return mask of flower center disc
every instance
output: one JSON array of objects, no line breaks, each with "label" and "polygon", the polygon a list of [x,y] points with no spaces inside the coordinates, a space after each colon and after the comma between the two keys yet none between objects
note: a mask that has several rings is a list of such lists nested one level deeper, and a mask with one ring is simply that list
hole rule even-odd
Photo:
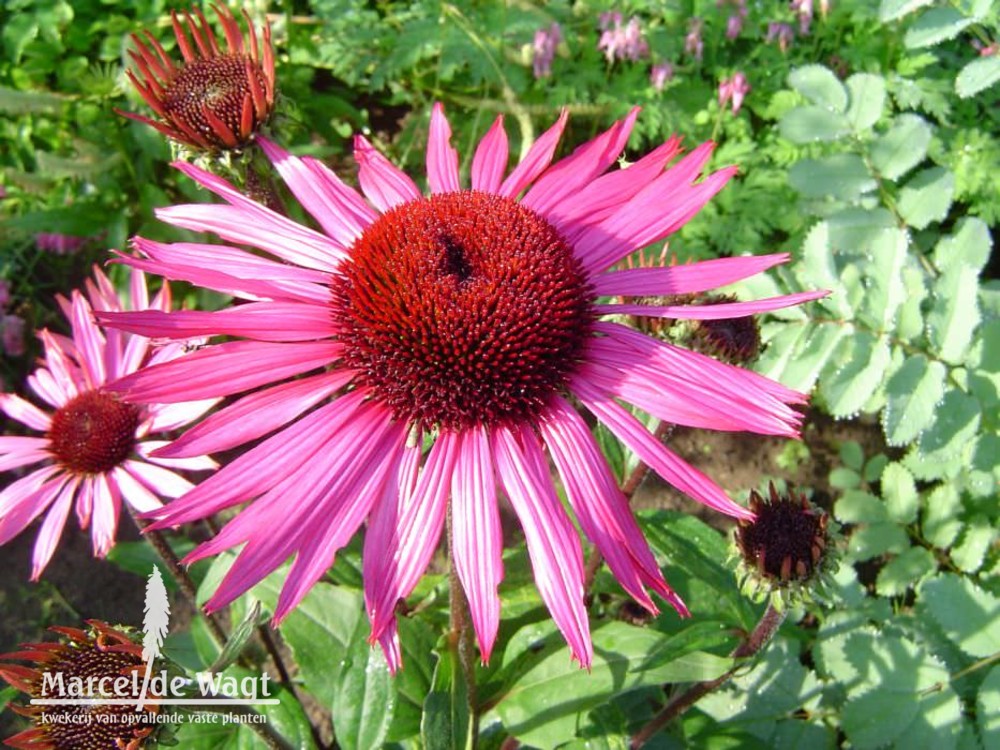
[{"label": "flower center disc", "polygon": [[[236,137],[243,131],[242,124],[244,102],[248,96],[252,96],[251,85],[248,75],[247,56],[229,54],[207,59],[198,59],[187,62],[170,82],[162,98],[162,105],[169,118],[183,123],[205,137],[217,146],[224,146],[204,112],[203,107],[228,126]],[[249,68],[257,79],[261,90],[265,90],[265,77],[258,65],[252,62]]]},{"label": "flower center disc", "polygon": [[55,412],[48,435],[51,449],[60,463],[69,471],[80,474],[97,474],[109,471],[123,462],[130,454],[136,443],[136,433],[140,420],[140,412],[137,406],[120,401],[112,395],[99,391],[90,391],[76,397]]},{"label": "flower center disc", "polygon": [[369,388],[401,418],[450,430],[531,418],[566,381],[578,362],[592,324],[591,293],[584,273],[571,248],[548,222],[514,200],[473,190],[438,195],[400,205],[380,217],[355,243],[350,258],[332,279],[332,306],[339,339],[345,344],[344,364],[358,371],[358,382]]}]

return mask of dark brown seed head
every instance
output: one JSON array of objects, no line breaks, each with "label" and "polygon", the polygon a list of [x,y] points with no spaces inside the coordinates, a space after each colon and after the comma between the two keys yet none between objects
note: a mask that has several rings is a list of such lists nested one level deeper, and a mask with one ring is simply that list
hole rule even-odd
[{"label": "dark brown seed head", "polygon": [[51,450],[58,462],[71,473],[86,475],[105,473],[119,465],[130,455],[136,444],[136,431],[141,420],[141,412],[137,406],[119,401],[114,395],[98,390],[84,393],[71,400],[55,412],[48,435]]}]

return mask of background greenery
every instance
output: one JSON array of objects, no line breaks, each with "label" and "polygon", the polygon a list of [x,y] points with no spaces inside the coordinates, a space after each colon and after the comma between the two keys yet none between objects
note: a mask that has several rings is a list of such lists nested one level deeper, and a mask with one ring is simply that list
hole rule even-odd
[{"label": "background greenery", "polygon": [[[346,178],[352,171],[349,134],[361,130],[414,175],[421,174],[430,104],[445,102],[466,170],[475,144],[497,113],[506,113],[516,155],[567,106],[573,114],[564,153],[637,105],[644,107],[626,156],[634,158],[677,131],[689,146],[711,137],[719,143],[713,165],[740,164],[740,176],[670,243],[679,260],[788,250],[795,262],[738,290],[748,297],[827,287],[831,297],[763,320],[764,352],[757,369],[814,395],[810,421],[840,420],[822,434],[832,456],[806,486],[844,528],[843,562],[824,603],[794,612],[765,652],[650,743],[649,747],[987,748],[1000,746],[1000,553],[997,534],[1000,431],[1000,298],[994,240],[1000,210],[999,55],[987,54],[1000,35],[998,10],[990,0],[834,0],[824,14],[818,4],[807,35],[786,2],[754,3],[735,40],[724,33],[735,2],[369,2],[318,0],[314,2],[249,3],[250,14],[274,27],[281,105],[271,129],[285,145],[326,158]],[[7,0],[0,16],[0,215],[0,274],[13,288],[7,311],[25,317],[31,329],[62,326],[51,296],[69,291],[133,233],[174,240],[182,234],[153,220],[154,207],[206,198],[170,169],[171,147],[153,130],[113,114],[112,107],[145,112],[123,75],[129,33],[148,28],[170,48],[169,2]],[[683,622],[671,613],[641,624],[623,616],[622,594],[606,573],[597,578],[592,613],[596,658],[590,674],[574,667],[538,599],[522,547],[507,552],[501,635],[491,663],[476,673],[481,747],[623,747],[683,683],[716,677],[731,665],[726,655],[763,612],[737,590],[724,532],[678,511],[654,509],[639,514],[655,552],[695,616]],[[296,748],[334,740],[342,748],[463,746],[470,724],[457,720],[467,687],[441,634],[447,627],[447,577],[428,575],[409,603],[415,615],[401,620],[406,669],[394,680],[369,645],[361,606],[359,548],[351,548],[280,629],[297,667],[298,696],[284,690],[272,723]],[[650,55],[609,63],[598,49],[600,12],[613,9],[641,20]],[[220,656],[199,619],[172,638],[172,656],[194,670]],[[819,460],[814,443],[784,450],[757,481],[726,488],[738,496],[768,479],[802,478],[802,466]],[[247,729],[187,727],[178,738],[184,748],[249,747],[260,741]],[[536,30],[558,21],[563,35],[548,78],[533,77],[530,48]],[[741,70],[753,86],[738,115],[717,102],[718,83]],[[281,576],[278,572],[233,606],[234,624],[247,615],[251,598],[273,607]],[[37,247],[40,231],[84,238],[81,251],[60,257]],[[37,350],[2,359],[5,388],[18,390]],[[113,558],[128,570],[148,571],[150,553],[139,543],[122,543]],[[789,23],[797,34],[785,51],[766,38],[769,23]],[[703,20],[701,61],[683,50],[694,17]],[[198,575],[207,594],[232,560],[224,556]],[[650,65],[670,61],[675,75],[660,91],[650,83]],[[614,458],[623,478],[634,459],[618,452]],[[187,304],[220,304],[189,293]]]}]

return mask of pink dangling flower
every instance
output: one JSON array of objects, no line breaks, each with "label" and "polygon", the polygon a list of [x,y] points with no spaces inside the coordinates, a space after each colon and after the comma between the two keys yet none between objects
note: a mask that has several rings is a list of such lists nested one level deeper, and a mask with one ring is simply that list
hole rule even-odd
[{"label": "pink dangling flower", "polygon": [[[512,170],[502,116],[481,140],[471,160],[471,187],[464,186],[443,107],[433,107],[426,158],[428,194],[361,136],[354,138],[360,193],[314,158],[293,156],[268,139],[258,139],[265,154],[320,229],[311,229],[248,199],[229,183],[189,163],[174,165],[226,203],[182,205],[158,211],[160,219],[192,231],[214,233],[230,244],[165,243],[139,238],[123,261],[136,268],[235,295],[244,303],[219,311],[108,313],[101,318],[121,329],[153,337],[227,336],[231,339],[127,377],[111,387],[130,404],[240,396],[155,455],[174,459],[256,444],[185,496],[154,512],[155,528],[175,527],[245,503],[219,534],[186,557],[187,563],[240,547],[234,565],[206,606],[218,610],[293,557],[273,615],[279,622],[298,604],[364,522],[363,574],[372,641],[381,643],[393,670],[401,664],[394,609],[414,589],[437,549],[449,511],[452,525],[451,559],[468,598],[483,661],[488,660],[498,634],[503,541],[497,499],[504,494],[521,522],[540,595],[582,666],[592,663],[579,530],[594,543],[625,590],[650,612],[657,612],[651,590],[685,616],[689,611],[666,581],[578,404],[669,482],[706,506],[740,519],[753,514],[657,440],[621,401],[664,421],[700,428],[797,437],[806,397],[760,375],[652,338],[620,323],[624,316],[706,319],[739,317],[799,304],[825,295],[813,291],[755,301],[697,305],[650,305],[650,298],[704,291],[746,278],[790,259],[787,254],[727,258],[680,266],[615,270],[629,255],[678,231],[736,173],[733,166],[705,173],[713,145],[707,142],[680,158],[679,140],[672,139],[625,169],[615,168],[639,111],[558,161],[552,161],[567,121],[565,112]],[[567,498],[563,504],[549,467],[553,467]]]},{"label": "pink dangling flower", "polygon": [[[148,364],[167,362],[181,354],[185,345],[175,342],[152,352],[148,338],[115,330],[102,331],[94,319],[94,313],[120,312],[126,308],[108,278],[96,267],[93,280],[86,281],[86,296],[75,290],[69,299],[57,299],[72,328],[71,338],[43,329],[39,335],[45,347],[44,363],[28,379],[28,386],[52,411],[46,411],[14,393],[0,393],[0,411],[41,436],[0,435],[0,471],[36,467],[0,492],[0,545],[9,541],[44,513],[32,557],[32,580],[37,580],[53,555],[70,512],[74,508],[81,528],[91,528],[94,555],[104,557],[114,544],[122,500],[141,513],[160,508],[160,497],[179,497],[194,486],[173,469],[212,469],[217,463],[201,454],[174,461],[149,455],[167,442],[159,435],[189,424],[215,403],[215,399],[139,406],[121,400],[110,388],[113,381]],[[132,272],[130,309],[168,311],[171,302],[167,285],[150,302],[143,272]]]},{"label": "pink dangling flower", "polygon": [[536,31],[533,43],[533,72],[536,79],[546,77],[551,74],[551,66],[558,46],[562,39],[561,26],[557,23],[553,22],[550,26]]},{"label": "pink dangling flower", "polygon": [[652,86],[658,91],[662,91],[666,83],[674,78],[674,66],[668,61],[663,61],[652,66],[650,73],[650,81]]},{"label": "pink dangling flower", "polygon": [[738,71],[731,77],[720,82],[718,93],[719,104],[723,107],[729,102],[731,103],[733,114],[738,114],[744,99],[751,89],[747,79],[744,73]]}]

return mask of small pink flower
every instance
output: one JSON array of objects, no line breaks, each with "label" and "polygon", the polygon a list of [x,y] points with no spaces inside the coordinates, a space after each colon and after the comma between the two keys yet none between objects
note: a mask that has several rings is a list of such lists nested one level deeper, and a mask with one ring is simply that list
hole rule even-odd
[{"label": "small pink flower", "polygon": [[978,52],[980,56],[984,57],[996,55],[1000,52],[1000,43],[994,42],[988,45],[985,45],[980,41],[976,39],[972,39],[970,43]]},{"label": "small pink flower", "polygon": [[[37,580],[53,555],[71,509],[75,509],[81,528],[91,528],[94,555],[103,558],[114,544],[122,500],[143,513],[161,507],[159,496],[178,497],[194,486],[173,469],[212,469],[216,462],[201,455],[179,460],[164,460],[149,455],[166,441],[149,438],[185,425],[203,414],[216,400],[175,399],[167,405],[156,404],[140,407],[123,401],[108,389],[112,382],[148,363],[166,362],[183,353],[184,343],[171,343],[151,353],[149,338],[113,330],[105,332],[94,322],[94,312],[121,312],[125,307],[108,278],[95,267],[95,279],[86,281],[86,296],[75,290],[70,299],[56,298],[73,330],[70,337],[44,330],[39,335],[45,347],[44,364],[28,377],[28,387],[53,410],[49,413],[14,393],[0,393],[0,410],[41,436],[0,436],[0,471],[34,467],[27,475],[8,484],[0,494],[0,545],[9,541],[44,514],[33,552],[32,579]],[[154,315],[162,315],[171,307],[167,284],[150,302],[143,272],[133,270],[131,286],[131,310],[155,310]],[[5,348],[10,317],[4,318]]]},{"label": "small pink flower", "polygon": [[589,667],[592,659],[580,532],[593,541],[626,591],[654,613],[653,591],[685,616],[688,610],[666,581],[583,415],[585,409],[677,488],[710,507],[741,519],[753,515],[659,441],[622,401],[668,423],[796,437],[806,396],[759,375],[644,335],[622,323],[629,316],[695,319],[733,318],[786,307],[826,295],[810,292],[747,302],[694,305],[649,304],[664,295],[695,293],[735,282],[788,260],[788,254],[725,258],[676,267],[618,269],[626,257],[679,231],[736,172],[733,166],[705,173],[714,145],[706,142],[678,160],[679,140],[673,138],[625,169],[615,168],[639,114],[637,110],[561,160],[553,161],[568,118],[565,111],[511,171],[504,120],[499,116],[471,156],[471,187],[463,187],[450,125],[440,104],[432,110],[426,156],[427,194],[360,135],[354,139],[359,191],[314,158],[294,156],[261,136],[258,145],[320,229],[300,224],[249,199],[230,183],[186,161],[174,165],[226,203],[181,205],[159,210],[159,218],[191,231],[215,233],[232,245],[136,239],[126,264],[243,298],[247,302],[214,312],[185,311],[106,314],[101,317],[119,329],[167,339],[210,334],[231,338],[173,362],[149,367],[112,386],[130,404],[243,395],[156,454],[173,458],[247,445],[240,456],[181,499],[154,512],[156,528],[172,527],[242,505],[217,536],[188,554],[187,563],[239,546],[239,557],[206,606],[218,610],[292,557],[274,613],[280,623],[330,567],[336,554],[364,524],[363,574],[371,642],[381,644],[393,670],[402,660],[395,615],[398,602],[412,593],[434,555],[450,513],[452,561],[468,600],[483,661],[488,660],[498,634],[503,541],[498,502],[505,495],[521,523],[539,592],[579,663]]},{"label": "small pink flower", "polygon": [[685,44],[684,48],[686,53],[698,61],[702,61],[704,43],[701,34],[703,26],[703,19],[694,16],[691,20],[688,33],[685,38]]},{"label": "small pink flower", "polygon": [[533,43],[533,72],[536,79],[546,77],[551,74],[551,66],[558,46],[562,39],[561,26],[554,22],[547,28],[543,28],[536,31]]},{"label": "small pink flower", "polygon": [[607,11],[601,13],[599,16],[599,22],[598,24],[601,31],[606,31],[613,27],[620,27],[623,19],[622,13],[619,11]]},{"label": "small pink flower", "polygon": [[653,65],[651,69],[650,78],[651,85],[658,91],[662,91],[666,83],[674,78],[674,69],[672,64],[668,61],[664,61]]},{"label": "small pink flower", "polygon": [[751,89],[746,76],[741,72],[736,72],[731,78],[725,79],[720,83],[718,93],[719,104],[724,107],[726,103],[731,101],[732,110],[734,114],[738,114],[744,99]]},{"label": "small pink flower", "polygon": [[11,296],[9,282],[5,279],[0,278],[0,311],[4,310],[10,302]]},{"label": "small pink flower", "polygon": [[799,24],[799,31],[801,35],[805,36],[809,34],[810,29],[813,16],[813,0],[791,0],[790,5],[790,10],[796,14]]},{"label": "small pink flower", "polygon": [[738,14],[735,14],[728,17],[727,21],[725,34],[728,39],[732,40],[737,38],[742,31],[744,20],[742,16]]},{"label": "small pink flower", "polygon": [[787,51],[795,36],[793,28],[789,24],[781,22],[771,22],[768,26],[768,30],[765,41],[768,43],[776,41],[780,49],[783,53]]},{"label": "small pink flower", "polygon": [[0,342],[3,352],[12,357],[17,357],[23,355],[25,351],[24,335],[26,322],[21,316],[13,314],[0,316]]},{"label": "small pink flower", "polygon": [[68,255],[76,253],[87,242],[89,238],[57,233],[39,233],[35,235],[36,246],[39,250],[49,252],[56,255]]},{"label": "small pink flower", "polygon": [[620,12],[607,19],[603,19],[602,13],[602,24],[605,20],[610,21],[606,26],[602,26],[603,32],[598,43],[598,49],[604,52],[605,56],[609,63],[617,59],[626,59],[634,62],[649,55],[648,44],[644,37],[641,27],[641,23],[637,17],[631,17],[626,25],[622,26]]}]

